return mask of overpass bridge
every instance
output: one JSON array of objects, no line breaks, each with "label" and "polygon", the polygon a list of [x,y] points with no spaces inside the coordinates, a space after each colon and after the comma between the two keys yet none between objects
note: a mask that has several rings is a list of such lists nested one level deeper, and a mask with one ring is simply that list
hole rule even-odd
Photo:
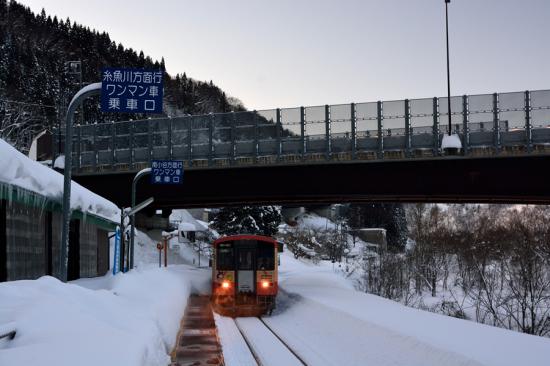
[{"label": "overpass bridge", "polygon": [[91,189],[122,205],[128,205],[131,179],[136,172],[149,166],[152,159],[183,160],[186,168],[185,183],[180,187],[152,187],[143,181],[138,188],[138,196],[155,195],[158,207],[191,207],[251,203],[299,203],[380,200],[467,202],[550,202],[550,183],[548,170],[550,159],[550,90],[539,90],[450,97],[452,129],[462,139],[463,155],[458,157],[444,157],[441,150],[442,136],[448,132],[447,98],[432,98],[303,107],[140,120],[76,126],[73,143],[74,179]]}]

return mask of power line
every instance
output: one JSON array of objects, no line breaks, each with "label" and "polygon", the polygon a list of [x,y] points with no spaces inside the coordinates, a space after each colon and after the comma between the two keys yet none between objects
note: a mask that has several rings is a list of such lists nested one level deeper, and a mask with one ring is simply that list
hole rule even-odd
[{"label": "power line", "polygon": [[41,104],[24,102],[7,100],[5,99],[0,99],[0,102],[5,103],[14,104],[18,104],[25,105],[42,107],[47,108],[56,108],[55,106],[49,105],[45,105]]}]

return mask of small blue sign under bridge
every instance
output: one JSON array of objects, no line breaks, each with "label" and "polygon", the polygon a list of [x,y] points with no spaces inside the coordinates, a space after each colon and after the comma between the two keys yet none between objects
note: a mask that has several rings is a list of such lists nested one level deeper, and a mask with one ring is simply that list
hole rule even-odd
[{"label": "small blue sign under bridge", "polygon": [[182,184],[183,180],[183,161],[157,160],[153,160],[151,163],[151,184]]}]

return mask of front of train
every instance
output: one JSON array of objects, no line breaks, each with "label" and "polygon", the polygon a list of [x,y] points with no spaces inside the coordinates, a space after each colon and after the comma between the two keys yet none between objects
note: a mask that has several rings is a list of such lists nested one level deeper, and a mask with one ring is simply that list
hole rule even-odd
[{"label": "front of train", "polygon": [[278,289],[278,272],[277,268],[278,244],[276,240],[270,237],[255,235],[234,235],[217,239],[213,244],[212,281],[212,301],[214,309],[222,315],[235,316],[257,316],[262,314],[271,313],[275,306],[275,300]]}]

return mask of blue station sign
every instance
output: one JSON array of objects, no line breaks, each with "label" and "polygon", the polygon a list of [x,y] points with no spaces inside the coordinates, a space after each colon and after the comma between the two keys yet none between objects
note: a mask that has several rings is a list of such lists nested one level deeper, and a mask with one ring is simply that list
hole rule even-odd
[{"label": "blue station sign", "polygon": [[163,71],[159,70],[136,69],[120,68],[102,68],[102,75],[101,106],[101,112],[134,113],[163,113]]},{"label": "blue station sign", "polygon": [[155,160],[151,161],[151,184],[182,184],[183,180],[183,161]]}]

